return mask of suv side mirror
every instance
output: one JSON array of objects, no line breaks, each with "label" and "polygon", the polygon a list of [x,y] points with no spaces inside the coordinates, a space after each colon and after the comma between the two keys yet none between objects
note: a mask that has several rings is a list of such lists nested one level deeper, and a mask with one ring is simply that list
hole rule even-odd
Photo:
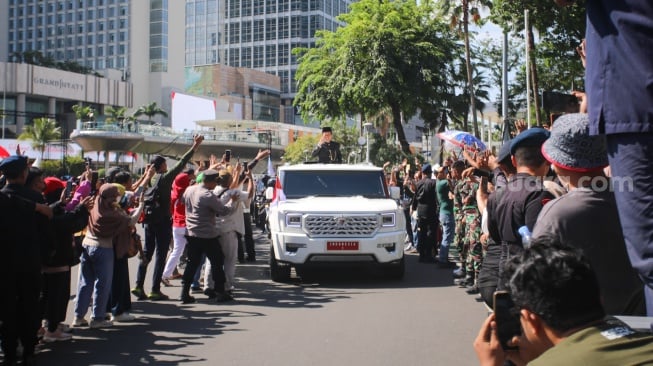
[{"label": "suv side mirror", "polygon": [[400,199],[400,187],[392,186],[390,188],[389,186],[390,198],[396,200]]}]

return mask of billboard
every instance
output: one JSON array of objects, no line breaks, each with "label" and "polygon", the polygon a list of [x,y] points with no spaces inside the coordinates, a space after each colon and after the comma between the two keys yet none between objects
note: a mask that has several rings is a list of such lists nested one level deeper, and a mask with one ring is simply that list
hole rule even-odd
[{"label": "billboard", "polygon": [[172,129],[179,132],[197,130],[195,122],[201,120],[212,120],[216,119],[216,100],[184,94],[176,92],[171,92],[171,99],[172,110],[171,117]]}]

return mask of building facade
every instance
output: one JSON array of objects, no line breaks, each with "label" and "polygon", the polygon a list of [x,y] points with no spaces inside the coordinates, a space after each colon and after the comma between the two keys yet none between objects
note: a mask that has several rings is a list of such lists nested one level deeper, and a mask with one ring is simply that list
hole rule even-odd
[{"label": "building facade", "polygon": [[[25,54],[37,51],[51,61],[60,63],[73,61],[80,65],[91,69],[108,78],[116,78],[132,83],[134,87],[133,101],[127,106],[135,108],[155,101],[161,108],[170,110],[170,92],[182,90],[184,81],[184,16],[185,6],[183,1],[156,0],[142,1],[117,0],[0,0],[0,62],[23,62]],[[171,124],[165,119],[160,121],[165,125]]]},{"label": "building facade", "polygon": [[315,45],[315,31],[323,29],[334,31],[339,25],[335,16],[348,11],[351,0],[186,0],[185,62],[187,66],[196,66],[214,64],[223,64],[234,67],[251,68],[276,75],[280,78],[281,104],[280,121],[294,124],[303,123],[292,106],[292,101],[296,92],[295,73],[298,65],[296,55],[292,54],[293,49],[301,47],[308,48]]}]

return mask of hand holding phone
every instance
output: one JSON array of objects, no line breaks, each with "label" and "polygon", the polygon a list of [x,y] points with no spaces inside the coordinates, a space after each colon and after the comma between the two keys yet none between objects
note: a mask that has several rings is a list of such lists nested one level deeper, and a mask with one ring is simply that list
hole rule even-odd
[{"label": "hand holding phone", "polygon": [[66,186],[64,192],[64,198],[68,198],[71,195],[73,186],[73,182],[70,180],[69,179],[66,183]]},{"label": "hand holding phone", "polygon": [[519,348],[509,344],[513,337],[522,334],[521,324],[519,316],[519,312],[511,298],[509,293],[505,291],[496,291],[494,294],[494,311],[497,328],[497,334],[501,345],[504,350],[514,350]]}]

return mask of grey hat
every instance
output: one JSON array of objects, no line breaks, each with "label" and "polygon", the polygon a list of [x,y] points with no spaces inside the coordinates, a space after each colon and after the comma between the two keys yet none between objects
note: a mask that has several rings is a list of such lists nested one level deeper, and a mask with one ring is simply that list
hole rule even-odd
[{"label": "grey hat", "polygon": [[207,169],[203,171],[202,172],[204,177],[213,177],[218,176],[219,172],[213,169]]},{"label": "grey hat", "polygon": [[543,156],[551,163],[564,169],[580,172],[585,172],[603,168],[609,164],[608,159],[605,136],[601,135],[592,137],[589,133],[589,119],[587,114],[575,113],[573,114],[566,114],[558,118],[553,125],[550,138],[543,144],[542,149]]}]

